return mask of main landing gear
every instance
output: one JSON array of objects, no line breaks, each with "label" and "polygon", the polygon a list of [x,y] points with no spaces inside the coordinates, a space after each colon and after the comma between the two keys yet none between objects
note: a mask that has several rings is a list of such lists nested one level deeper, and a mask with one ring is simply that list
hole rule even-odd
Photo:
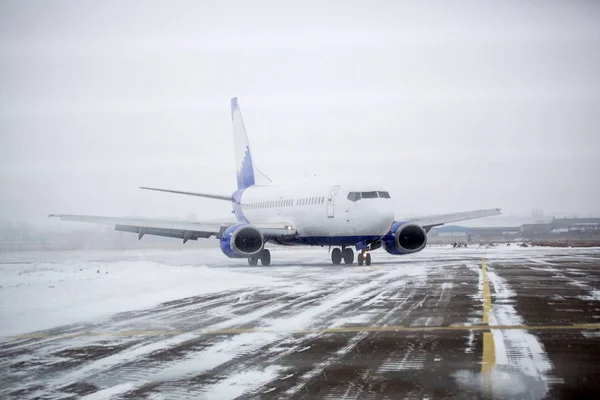
[{"label": "main landing gear", "polygon": [[270,252],[268,249],[263,249],[261,252],[256,255],[248,257],[248,261],[249,265],[254,266],[258,264],[259,258],[260,260],[262,265],[265,266],[269,266],[271,261],[271,257]]},{"label": "main landing gear", "polygon": [[[341,264],[342,260],[343,260],[345,264],[352,264],[354,261],[354,252],[352,248],[343,246],[342,248],[336,248],[332,249],[331,254],[331,259],[333,264],[337,265]],[[371,258],[370,254],[363,250],[358,256],[358,264],[363,266],[363,261],[367,265],[371,265]]]}]

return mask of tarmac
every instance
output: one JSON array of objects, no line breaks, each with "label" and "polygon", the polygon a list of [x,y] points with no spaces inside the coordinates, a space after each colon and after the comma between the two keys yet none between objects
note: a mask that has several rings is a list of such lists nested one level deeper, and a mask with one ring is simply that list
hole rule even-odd
[{"label": "tarmac", "polygon": [[415,255],[396,257],[375,251],[371,267],[328,265],[327,249],[300,249],[273,251],[273,265],[251,267],[241,262],[214,257],[203,260],[208,267],[248,272],[277,279],[278,284],[178,298],[151,308],[120,313],[101,321],[89,321],[3,338],[0,344],[0,397],[7,399],[102,398],[131,399],[462,399],[496,398],[529,399],[595,398],[600,392],[600,276],[600,249],[501,248],[475,249],[432,248]]}]

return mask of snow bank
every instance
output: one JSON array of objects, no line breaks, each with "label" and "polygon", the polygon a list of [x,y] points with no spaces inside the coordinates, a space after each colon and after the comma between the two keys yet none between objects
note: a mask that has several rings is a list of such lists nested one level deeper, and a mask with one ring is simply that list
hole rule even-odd
[{"label": "snow bank", "polygon": [[162,302],[215,292],[272,284],[275,280],[267,276],[222,269],[188,265],[176,266],[147,261],[98,262],[72,260],[58,263],[0,264],[0,336],[10,336],[77,322],[84,322],[109,316],[119,312],[152,307]]}]

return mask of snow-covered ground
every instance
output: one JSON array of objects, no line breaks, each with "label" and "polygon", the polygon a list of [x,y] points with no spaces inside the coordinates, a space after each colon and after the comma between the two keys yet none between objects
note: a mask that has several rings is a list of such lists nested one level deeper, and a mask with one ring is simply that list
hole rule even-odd
[{"label": "snow-covered ground", "polygon": [[[216,249],[191,250],[187,248],[181,251],[163,250],[33,252],[0,253],[0,336],[9,336],[78,322],[91,321],[120,312],[151,307],[163,302],[198,295],[259,286],[277,287],[293,270],[286,268],[283,277],[277,266],[325,267],[330,264],[326,249],[273,249],[273,267],[256,274],[256,268],[247,267],[245,260],[229,260]],[[421,268],[437,258],[449,261],[466,259],[477,260],[483,258],[509,260],[534,258],[539,255],[563,254],[567,249],[553,248],[528,248],[510,247],[454,249],[450,246],[432,246],[417,254],[401,257],[389,255],[381,250],[373,254],[374,268],[378,265],[410,265]],[[354,271],[346,269],[336,269],[334,277],[327,275],[323,279],[345,279],[345,275]],[[568,249],[573,254],[590,250],[580,249]],[[321,270],[313,272],[317,275],[322,274]]]},{"label": "snow-covered ground", "polygon": [[[0,336],[9,336],[73,323],[93,320],[125,311],[152,307],[166,301],[209,293],[274,284],[276,279],[266,276],[222,268],[211,268],[201,265],[177,265],[135,259],[144,258],[135,252],[123,256],[133,258],[129,261],[114,261],[111,253],[106,253],[108,261],[95,261],[87,259],[67,259],[58,262],[46,261],[43,253],[28,254],[29,261],[24,262],[0,263]],[[95,260],[99,254],[93,254]]]},{"label": "snow-covered ground", "polygon": [[[580,301],[598,301],[598,288],[577,265],[591,265],[599,259],[600,249],[573,249],[508,247],[456,249],[449,247],[431,247],[415,255],[396,257],[379,250],[373,254],[374,263],[371,267],[331,266],[326,248],[272,248],[273,265],[249,267],[245,260],[229,260],[218,249],[148,250],[125,251],[1,253],[0,257],[0,334],[3,348],[0,353],[0,396],[17,393],[10,398],[61,398],[73,384],[84,385],[81,394],[91,399],[127,396],[150,385],[148,395],[157,398],[234,398],[247,394],[291,397],[311,390],[319,379],[329,380],[337,365],[352,368],[355,364],[374,363],[360,368],[362,379],[372,378],[374,383],[398,373],[409,373],[436,382],[429,374],[428,366],[444,367],[451,382],[479,388],[481,380],[477,372],[481,356],[476,351],[480,333],[465,326],[482,324],[481,260],[485,258],[493,301],[490,324],[525,325],[531,323],[518,313],[515,284],[521,271],[542,271],[557,282],[568,283]],[[528,389],[532,399],[547,393],[552,383],[560,383],[547,350],[534,331],[494,329],[497,390],[516,395]],[[450,325],[466,328],[452,332],[420,335],[400,331],[393,339],[362,328],[334,339],[324,330],[352,327],[437,327]],[[333,397],[360,398],[363,393],[342,382],[327,393]],[[38,339],[14,338],[17,334],[58,327],[50,336]],[[133,335],[112,335],[121,332],[141,332]],[[366,349],[368,358],[356,354]],[[131,312],[116,319],[115,313]]]}]

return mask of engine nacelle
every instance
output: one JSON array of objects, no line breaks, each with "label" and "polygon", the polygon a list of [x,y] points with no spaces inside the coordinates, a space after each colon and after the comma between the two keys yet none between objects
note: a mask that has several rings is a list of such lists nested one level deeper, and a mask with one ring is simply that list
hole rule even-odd
[{"label": "engine nacelle", "polygon": [[261,231],[252,225],[246,224],[238,224],[228,227],[223,233],[220,239],[220,248],[225,255],[231,258],[246,258],[257,254],[264,248],[264,237]]},{"label": "engine nacelle", "polygon": [[419,225],[413,223],[399,222],[395,222],[392,226],[390,231],[382,240],[384,249],[389,253],[395,255],[400,255],[414,253],[418,252],[424,249],[427,243],[427,235],[425,230]]}]

